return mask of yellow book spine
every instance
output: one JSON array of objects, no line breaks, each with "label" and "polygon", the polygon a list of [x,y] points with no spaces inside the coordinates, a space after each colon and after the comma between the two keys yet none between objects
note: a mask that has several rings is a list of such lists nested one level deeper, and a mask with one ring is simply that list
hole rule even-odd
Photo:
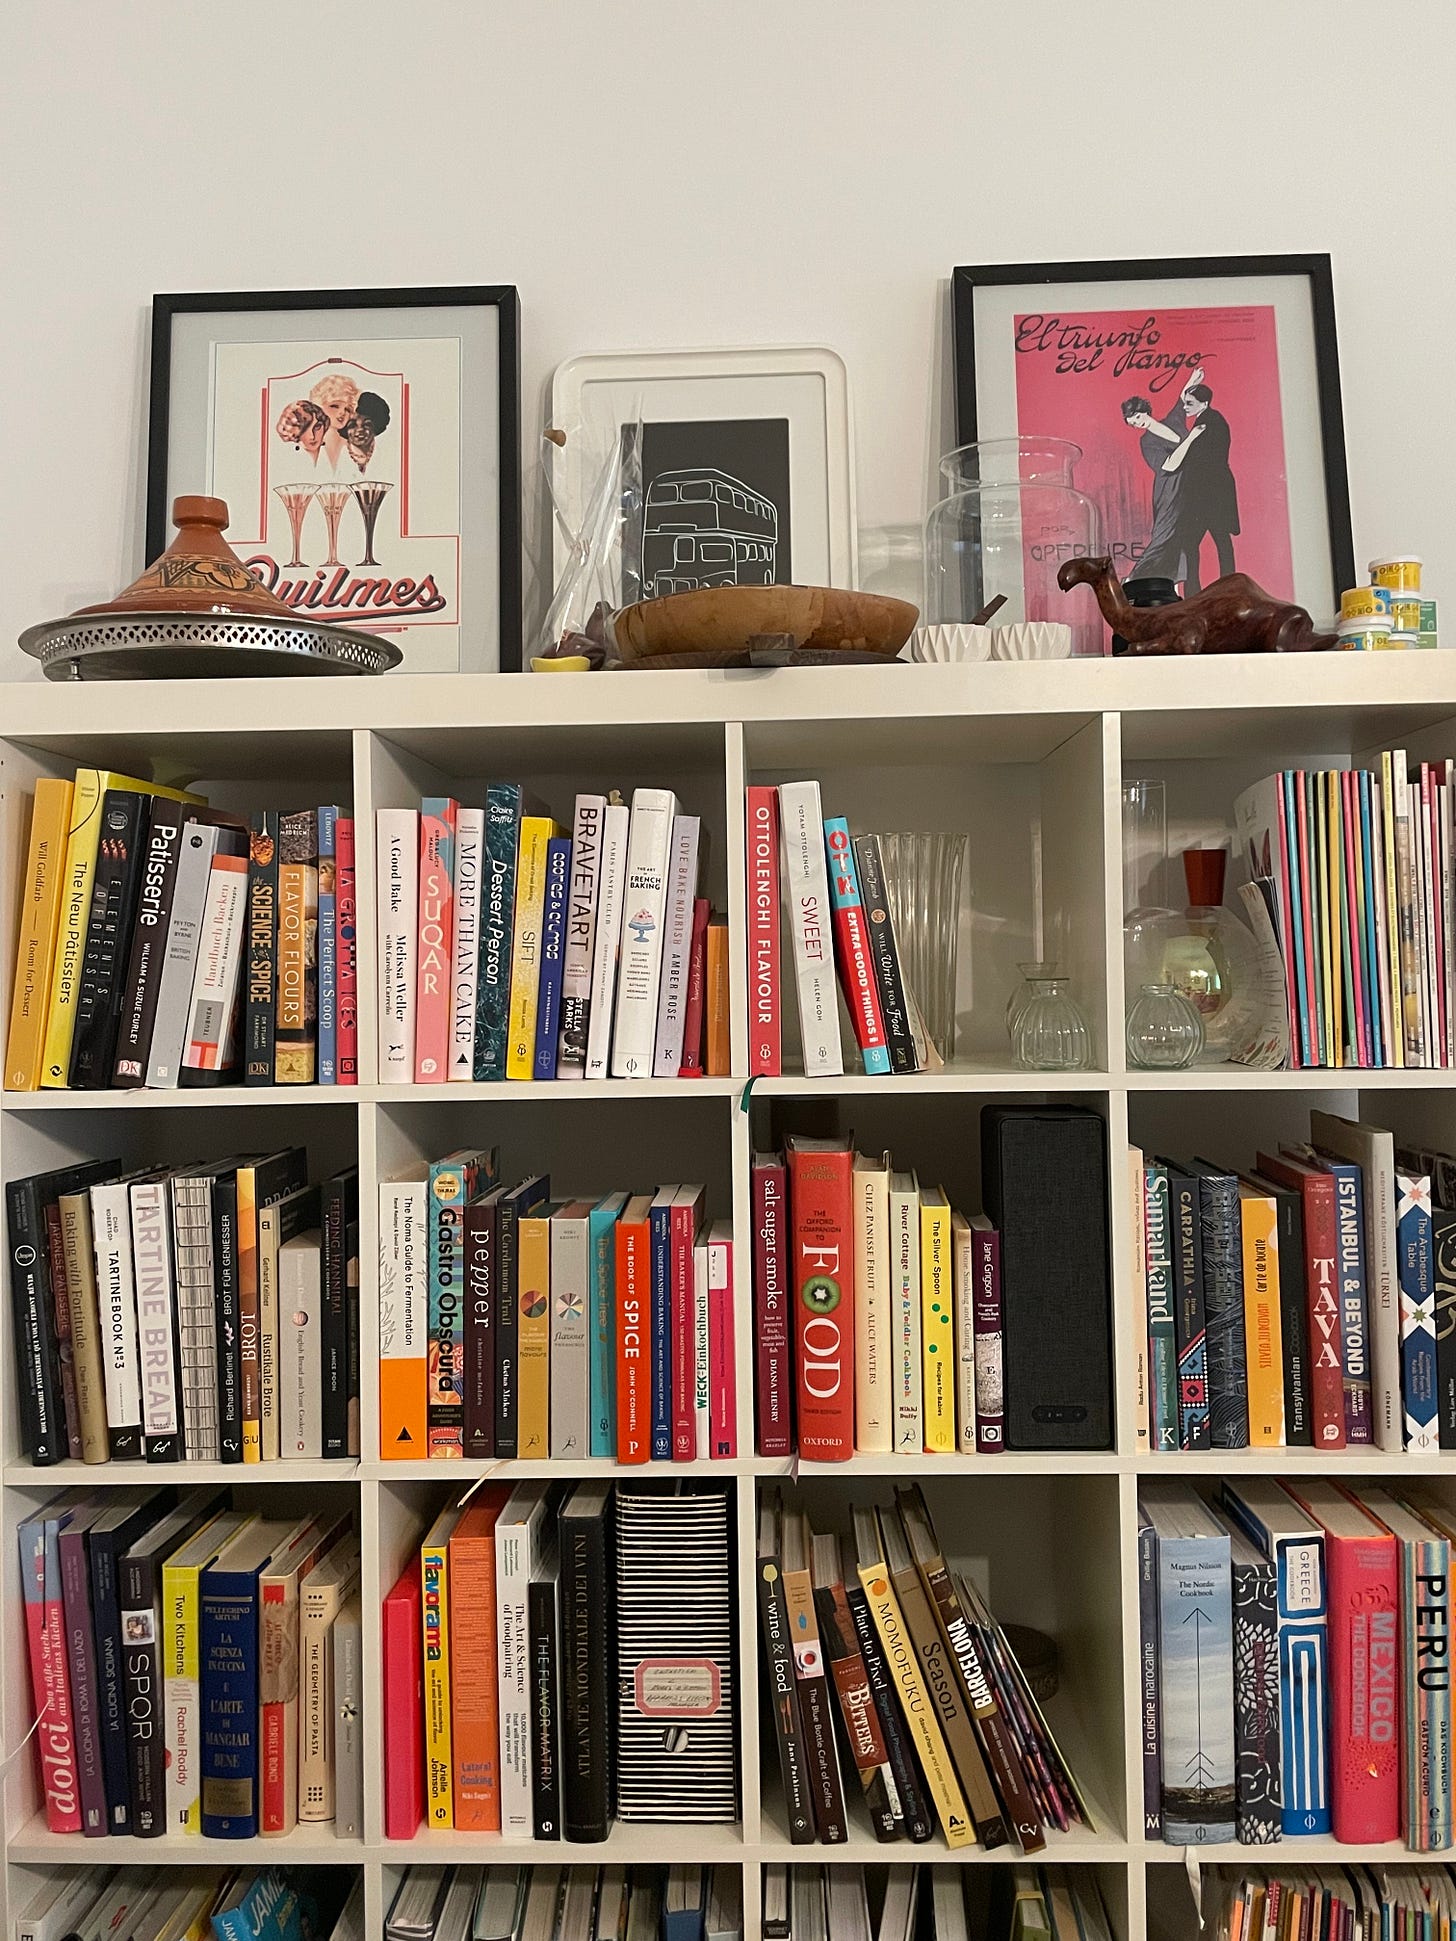
[{"label": "yellow book spine", "polygon": [[538,999],[540,939],[543,922],[547,850],[550,839],[561,833],[560,826],[549,817],[524,816],[520,826],[513,942],[508,1012],[507,1077],[514,1080],[530,1080],[533,1075]]},{"label": "yellow book spine", "polygon": [[963,1793],[949,1755],[934,1709],[921,1681],[917,1659],[883,1559],[858,1572],[916,1750],[948,1846],[953,1849],[975,1844],[975,1833]]},{"label": "yellow book spine", "polygon": [[1392,1061],[1395,1067],[1403,1068],[1405,1064],[1404,1022],[1400,956],[1400,909],[1397,888],[1395,821],[1392,756],[1388,750],[1381,757],[1382,876],[1386,908],[1388,1002]]},{"label": "yellow book spine", "polygon": [[1241,1226],[1243,1265],[1248,1409],[1251,1447],[1282,1447],[1285,1441],[1282,1366],[1282,1332],[1279,1305],[1279,1272],[1275,1201],[1255,1191],[1241,1189]]},{"label": "yellow book spine", "polygon": [[49,1002],[61,913],[65,859],[72,808],[73,785],[68,779],[42,778],[36,783],[14,971],[4,1085],[13,1090],[34,1090],[41,1085]]},{"label": "yellow book spine", "polygon": [[[201,1745],[189,1742],[200,1722],[200,1658],[200,1566],[163,1566],[163,1673],[166,1713],[168,1833],[201,1831]],[[190,1695],[192,1720],[189,1732],[187,1699]]]},{"label": "yellow book spine", "polygon": [[955,1453],[956,1442],[954,1301],[951,1265],[951,1212],[942,1192],[928,1198],[922,1194],[920,1263],[921,1273],[921,1324],[925,1453]]},{"label": "yellow book spine", "polygon": [[453,1766],[451,1732],[450,1673],[447,1545],[423,1545],[421,1551],[423,1602],[423,1662],[427,1823],[431,1828],[453,1830]]},{"label": "yellow book spine", "polygon": [[522,1218],[518,1224],[518,1268],[517,1281],[519,1301],[517,1357],[518,1383],[518,1455],[520,1459],[543,1459],[549,1455],[550,1334],[550,1213]]},{"label": "yellow book spine", "polygon": [[62,898],[50,991],[41,1085],[59,1089],[67,1086],[85,940],[99,844],[101,807],[106,791],[113,788],[195,803],[202,799],[188,792],[166,788],[108,771],[86,768],[77,770],[72,799],[62,887]]}]

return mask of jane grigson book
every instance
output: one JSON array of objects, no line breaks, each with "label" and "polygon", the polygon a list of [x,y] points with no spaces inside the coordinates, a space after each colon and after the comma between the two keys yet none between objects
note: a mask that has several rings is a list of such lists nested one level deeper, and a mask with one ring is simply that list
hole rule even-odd
[{"label": "jane grigson book", "polygon": [[305,1151],[292,1149],[127,1174],[116,1163],[94,1162],[11,1181],[6,1187],[11,1303],[17,1357],[21,1445],[34,1465],[140,1460],[155,1464],[345,1459],[359,1455],[358,1178],[353,1168],[310,1185]]},{"label": "jane grigson book", "polygon": [[194,795],[94,768],[80,768],[73,781],[45,778],[36,784],[22,894],[4,1088],[169,1089],[228,1084],[357,1083],[357,906],[353,819],[340,806],[245,815],[210,808]]},{"label": "jane grigson book", "polygon": [[359,1648],[359,1541],[348,1515],[335,1510],[300,1519],[265,1519],[253,1508],[230,1507],[227,1490],[108,1490],[90,1504],[71,1492],[20,1523],[18,1533],[41,1789],[49,1831],[89,1837],[187,1835],[233,1838],[290,1833],[298,1823],[333,1823],[338,1837],[362,1838],[362,1679]]},{"label": "jane grigson book", "polygon": [[951,1207],[944,1192],[882,1153],[855,1153],[853,1139],[788,1138],[786,1152],[756,1153],[751,1164],[757,1451],[761,1455],[834,1463],[859,1453],[981,1455],[1012,1449],[1109,1447],[1112,1439],[1110,1285],[1104,1122],[1098,1114],[1073,1108],[987,1106],[982,1112],[982,1208],[968,1215]]},{"label": "jane grigson book", "polygon": [[[733,1822],[739,1817],[731,1496],[721,1485],[600,1481],[567,1486],[541,1481],[483,1487],[437,1516],[385,1601],[383,1617],[385,1828],[387,1839],[411,1839],[421,1827],[533,1839],[602,1842],[616,1821]],[[682,1758],[662,1759],[663,1736],[678,1727],[687,1735]]]},{"label": "jane grigson book", "polygon": [[707,831],[669,789],[636,787],[629,806],[618,792],[576,795],[569,824],[559,822],[518,783],[495,783],[477,808],[443,796],[376,813],[380,1079],[386,1084],[722,1077],[730,1073],[727,926],[701,891],[707,872]]}]

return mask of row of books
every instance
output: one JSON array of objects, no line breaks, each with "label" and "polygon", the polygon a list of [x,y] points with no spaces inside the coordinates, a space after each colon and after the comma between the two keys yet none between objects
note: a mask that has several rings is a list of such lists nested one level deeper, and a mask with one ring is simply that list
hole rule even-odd
[{"label": "row of books", "polygon": [[353,1457],[359,1454],[358,1177],[351,1169],[309,1186],[307,1153],[295,1148],[128,1174],[115,1162],[86,1162],[8,1182],[5,1191],[21,1442],[34,1465],[117,1460],[248,1462]]},{"label": "row of books", "polygon": [[324,1869],[123,1869],[56,1872],[42,1882],[15,1919],[15,1941],[114,1941],[121,1935],[133,1941],[365,1941],[364,1882],[357,1875],[341,1908],[341,1887]]},{"label": "row of books", "polygon": [[230,1505],[227,1491],[106,1491],[98,1504],[67,1495],[19,1524],[19,1548],[34,1707],[36,1756],[48,1828],[58,1834],[162,1836],[167,1833],[238,1839],[289,1832],[300,1822],[335,1822],[340,1835],[362,1838],[362,1673],[358,1538],[345,1515],[276,1520]]},{"label": "row of books", "polygon": [[730,1071],[727,928],[699,893],[705,853],[699,816],[683,813],[670,789],[637,788],[629,810],[618,794],[578,794],[569,833],[514,783],[487,787],[483,808],[464,807],[450,797],[426,797],[420,810],[379,810],[376,815],[380,979],[379,1072],[384,1083],[720,1076]]},{"label": "row of books", "polygon": [[812,1531],[807,1517],[766,1500],[759,1515],[758,1590],[764,1669],[791,1843],[843,1844],[851,1835],[851,1803],[858,1799],[877,1841],[929,1841],[936,1826],[950,1849],[1017,1844],[1025,1854],[1044,1849],[1047,1829],[1090,1823],[1088,1809],[1014,1652],[973,1583],[948,1566],[922,1493],[902,1488],[892,1508],[854,1506],[851,1536]]},{"label": "row of books", "polygon": [[1156,1450],[1302,1446],[1335,1450],[1363,1446],[1425,1454],[1456,1447],[1456,1339],[1439,1322],[1456,1288],[1456,1161],[1443,1154],[1399,1147],[1390,1131],[1315,1110],[1309,1142],[1256,1153],[1247,1172],[1197,1159],[1184,1164],[1131,1149],[1129,1162],[1138,1336],[1134,1344],[1139,1446]]},{"label": "row of books", "polygon": [[4,1081],[7,1088],[168,1089],[226,1083],[357,1084],[357,968],[354,822],[340,806],[243,816],[209,809],[199,797],[102,770],[81,768],[73,781],[44,777],[36,785],[22,897]]},{"label": "row of books", "polygon": [[1190,1486],[1154,1481],[1140,1489],[1139,1560],[1145,1832],[1174,1845],[1267,1844],[1288,1836],[1326,1835],[1355,1846],[1401,1841],[1414,1852],[1444,1851],[1453,1845],[1452,1711],[1446,1655],[1450,1616],[1449,1576],[1456,1523],[1449,1508],[1423,1493],[1311,1480],[1224,1480],[1216,1509]]},{"label": "row of books", "polygon": [[1255,1874],[1224,1867],[1202,1868],[1200,1894],[1203,1932],[1213,1941],[1264,1941],[1265,1936],[1309,1937],[1309,1941],[1451,1941],[1456,1931],[1456,1886],[1445,1869],[1384,1865],[1377,1868],[1288,1868]]},{"label": "row of books", "polygon": [[[420,1827],[498,1834],[509,1840],[605,1841],[614,1821],[707,1824],[739,1818],[731,1496],[721,1485],[583,1483],[572,1488],[537,1481],[480,1489],[440,1514],[386,1598],[383,1610],[385,1833],[391,1839],[412,1839]],[[687,1735],[677,1755],[664,1760],[662,1746],[679,1726]]]},{"label": "row of books", "polygon": [[1452,895],[1456,834],[1452,761],[1409,763],[1403,750],[1383,752],[1378,769],[1283,770],[1244,792],[1235,804],[1236,827],[1252,880],[1262,886],[1281,949],[1292,1066],[1301,1067],[1448,1067],[1456,1064],[1456,895]]},{"label": "row of books", "polygon": [[766,1941],[1111,1941],[1113,1932],[1095,1875],[1089,1870],[1010,1867],[980,1872],[952,1866],[891,1866],[880,1883],[856,1866],[786,1868],[776,1864],[764,1868],[762,1933]]},{"label": "row of books", "polygon": [[739,1866],[653,1868],[468,1867],[416,1866],[407,1870],[396,1892],[385,1927],[385,1941],[742,1941],[742,1878]]},{"label": "row of books", "polygon": [[622,1463],[724,1459],[737,1454],[731,1223],[706,1221],[703,1187],[672,1184],[644,1194],[552,1200],[549,1175],[533,1174],[509,1189],[498,1182],[499,1150],[460,1150],[380,1187],[379,1328],[382,1457],[461,1459],[613,1458]]}]

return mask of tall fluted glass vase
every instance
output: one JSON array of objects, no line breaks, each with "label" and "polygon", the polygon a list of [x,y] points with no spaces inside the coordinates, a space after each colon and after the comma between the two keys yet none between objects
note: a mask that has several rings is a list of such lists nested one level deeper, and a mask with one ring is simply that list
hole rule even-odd
[{"label": "tall fluted glass vase", "polygon": [[942,832],[893,832],[880,835],[887,892],[905,980],[921,1013],[927,1034],[941,1058],[949,1062],[955,1051],[958,935],[969,839],[965,834]]}]

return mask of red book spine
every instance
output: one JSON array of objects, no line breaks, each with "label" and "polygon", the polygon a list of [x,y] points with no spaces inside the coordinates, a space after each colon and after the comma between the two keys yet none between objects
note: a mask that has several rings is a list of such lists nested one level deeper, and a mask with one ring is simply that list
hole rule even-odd
[{"label": "red book spine", "polygon": [[1337,1536],[1327,1530],[1325,1537],[1331,1677],[1331,1746],[1333,1830],[1336,1841],[1365,1845],[1397,1840],[1399,1833],[1399,1718],[1394,1698],[1398,1624],[1396,1539],[1390,1535]]},{"label": "red book spine", "polygon": [[790,1156],[793,1208],[793,1259],[798,1447],[800,1458],[823,1462],[848,1461],[854,1454],[854,1305],[852,1199],[852,1151],[793,1147]]},{"label": "red book spine", "polygon": [[440,1084],[447,1079],[449,1042],[452,1025],[451,983],[453,948],[453,879],[454,803],[429,797],[421,811],[418,880],[418,947],[416,1007],[415,1082]]},{"label": "red book spine", "polygon": [[751,786],[748,790],[747,859],[747,920],[749,976],[749,1071],[751,1076],[773,1076],[781,1073],[780,918],[778,798],[775,787]]},{"label": "red book spine", "polygon": [[793,1453],[792,1414],[793,1375],[788,1262],[788,1207],[787,1174],[782,1162],[776,1159],[755,1162],[752,1173],[754,1261],[753,1281],[756,1355],[757,1452],[763,1457],[786,1457]]},{"label": "red book spine", "polygon": [[974,1283],[972,1310],[975,1363],[976,1441],[978,1454],[1004,1450],[1003,1313],[1000,1267],[1000,1235],[992,1228],[973,1228],[972,1253]]},{"label": "red book spine", "polygon": [[679,1077],[700,1077],[704,1075],[703,1057],[706,1003],[706,960],[710,902],[704,897],[695,900],[690,946],[687,994],[684,1015],[684,1037]]},{"label": "red book spine", "polygon": [[[285,1702],[277,1698],[259,1701],[261,1746],[259,1788],[259,1820],[261,1832],[278,1834],[285,1831],[286,1806],[285,1787]],[[262,1658],[265,1629],[269,1621],[264,1613],[269,1606],[282,1604],[285,1600],[285,1585],[280,1579],[260,1585],[259,1653]]]},{"label": "red book spine", "polygon": [[617,1368],[617,1462],[624,1464],[645,1464],[650,1458],[650,1365],[647,1357],[650,1272],[650,1242],[648,1222],[620,1220],[616,1228]]},{"label": "red book spine", "polygon": [[733,1246],[730,1238],[714,1236],[709,1242],[710,1450],[713,1460],[733,1459],[737,1455],[734,1315]]},{"label": "red book spine", "polygon": [[81,1833],[82,1819],[60,1581],[47,1582],[43,1534],[36,1534],[41,1553],[23,1556],[25,1611],[31,1671],[37,1754],[49,1832],[55,1833]]},{"label": "red book spine", "polygon": [[671,1321],[671,1399],[672,1461],[685,1462],[694,1460],[696,1453],[695,1389],[696,1385],[696,1316],[694,1252],[694,1207],[674,1204],[669,1213],[669,1286]]},{"label": "red book spine", "polygon": [[382,1641],[384,1736],[384,1831],[387,1839],[413,1839],[425,1817],[422,1595],[417,1557],[390,1591],[383,1604]]},{"label": "red book spine", "polygon": [[337,820],[335,835],[336,859],[336,891],[337,1083],[358,1084],[357,882],[354,820],[350,817]]}]

